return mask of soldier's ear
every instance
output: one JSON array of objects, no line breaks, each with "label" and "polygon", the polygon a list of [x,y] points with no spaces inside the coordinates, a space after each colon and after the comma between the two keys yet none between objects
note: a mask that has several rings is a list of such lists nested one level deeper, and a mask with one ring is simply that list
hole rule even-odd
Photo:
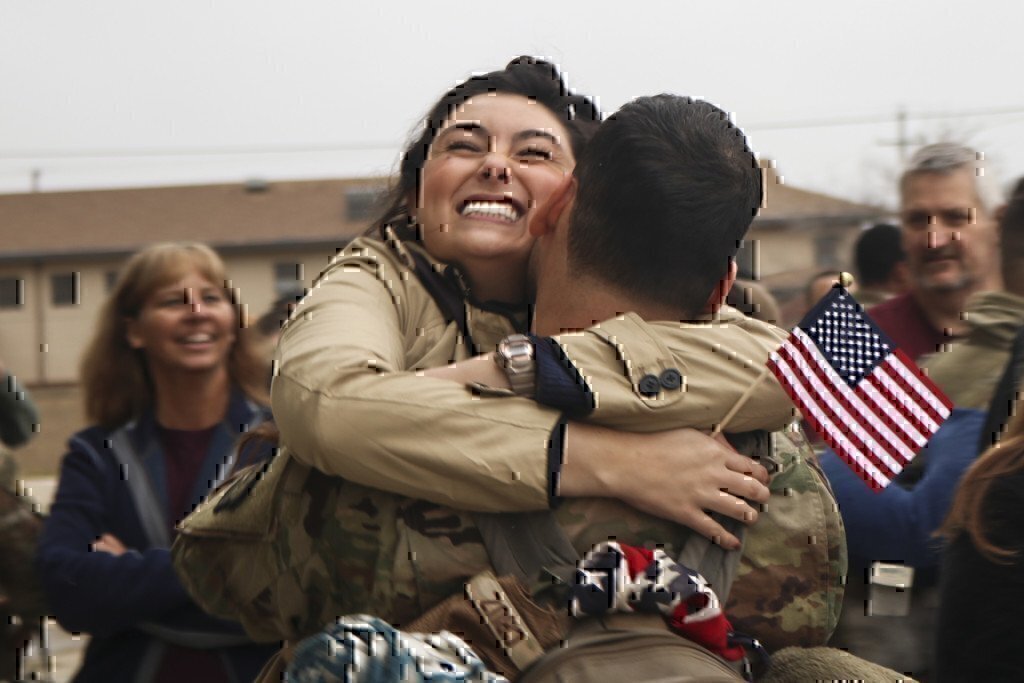
[{"label": "soldier's ear", "polygon": [[737,263],[734,259],[730,259],[727,275],[719,281],[714,290],[709,298],[705,308],[709,312],[715,312],[725,303],[727,295],[735,283],[737,277],[738,269]]},{"label": "soldier's ear", "polygon": [[575,177],[571,173],[566,175],[550,196],[547,201],[537,207],[529,223],[528,228],[531,235],[537,237],[553,232],[564,214],[566,218],[571,210],[577,188]]}]

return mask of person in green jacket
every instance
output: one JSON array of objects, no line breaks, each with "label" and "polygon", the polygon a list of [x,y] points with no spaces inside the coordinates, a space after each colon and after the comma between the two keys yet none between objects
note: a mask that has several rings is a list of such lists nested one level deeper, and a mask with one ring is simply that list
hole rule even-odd
[{"label": "person in green jacket", "polygon": [[17,470],[16,463],[9,449],[18,447],[30,440],[38,428],[39,418],[38,412],[27,390],[19,384],[16,377],[7,372],[2,358],[0,358],[0,485],[9,490],[14,490]]}]

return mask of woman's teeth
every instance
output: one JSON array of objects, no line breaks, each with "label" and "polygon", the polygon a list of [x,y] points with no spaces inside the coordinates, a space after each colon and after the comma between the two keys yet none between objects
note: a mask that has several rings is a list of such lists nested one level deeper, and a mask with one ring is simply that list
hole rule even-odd
[{"label": "woman's teeth", "polygon": [[472,201],[466,203],[462,210],[461,215],[466,216],[476,215],[490,217],[497,217],[512,222],[519,218],[519,213],[514,206],[506,202],[478,201]]}]

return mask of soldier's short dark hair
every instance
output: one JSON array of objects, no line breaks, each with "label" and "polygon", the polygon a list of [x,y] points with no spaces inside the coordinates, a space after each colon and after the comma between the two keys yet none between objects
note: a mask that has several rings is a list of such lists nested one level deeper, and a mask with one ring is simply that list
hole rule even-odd
[{"label": "soldier's short dark hair", "polygon": [[741,131],[730,121],[728,113],[709,103],[686,97],[665,94],[635,99],[612,116],[601,127],[577,161],[578,192],[569,229],[569,265],[573,272],[599,279],[640,300],[674,307],[687,317],[697,317],[727,270],[762,201],[762,172]]}]

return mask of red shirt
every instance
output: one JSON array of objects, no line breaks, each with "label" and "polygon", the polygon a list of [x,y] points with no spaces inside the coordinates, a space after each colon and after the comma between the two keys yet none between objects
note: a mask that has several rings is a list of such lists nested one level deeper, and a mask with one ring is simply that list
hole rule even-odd
[{"label": "red shirt", "polygon": [[178,430],[159,427],[159,433],[164,452],[168,509],[169,516],[172,527],[191,511],[191,496],[214,433],[219,424],[207,429],[199,430]]},{"label": "red shirt", "polygon": [[943,345],[951,341],[951,337],[947,336],[944,331],[936,329],[928,319],[912,294],[907,293],[892,298],[869,309],[868,313],[871,318],[896,344],[901,350],[916,362],[921,356],[939,351]]},{"label": "red shirt", "polygon": [[[215,431],[219,425],[203,430],[176,430],[159,427],[159,434],[164,450],[164,457],[169,517],[172,527],[191,511],[191,497]],[[201,650],[168,644],[159,670],[156,676],[156,683],[172,683],[186,681],[193,683],[218,683],[230,680],[219,652],[211,650]]]}]

